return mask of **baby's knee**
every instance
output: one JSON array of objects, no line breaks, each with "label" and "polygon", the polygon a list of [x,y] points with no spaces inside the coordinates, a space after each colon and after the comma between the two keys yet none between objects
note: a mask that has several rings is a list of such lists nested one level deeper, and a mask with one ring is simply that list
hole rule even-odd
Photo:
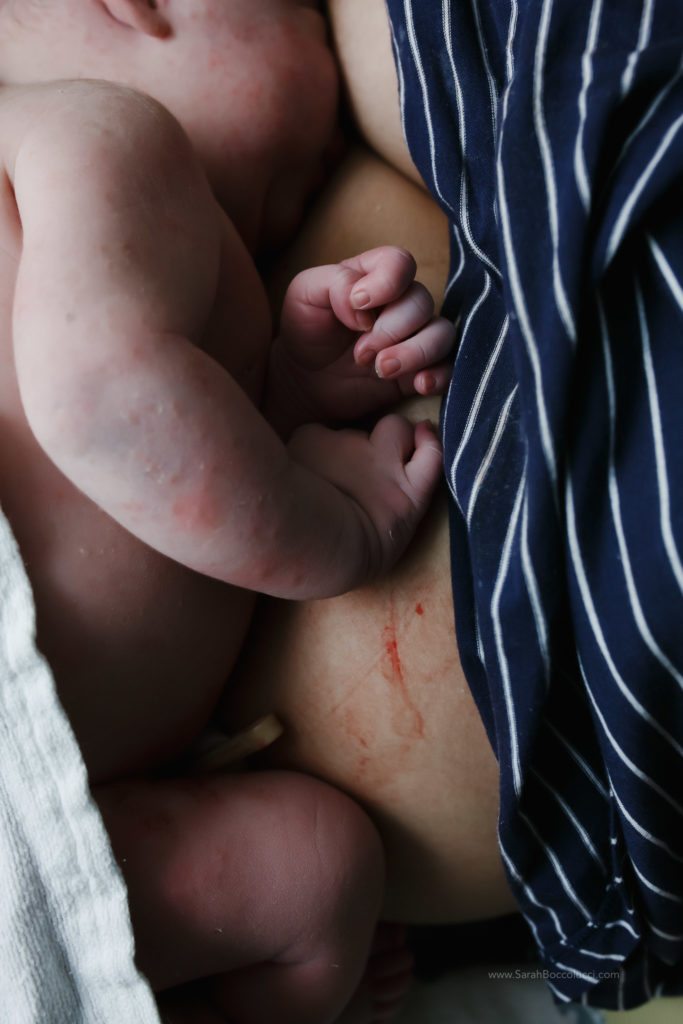
[{"label": "baby's knee", "polygon": [[352,799],[333,787],[323,784],[323,790],[316,798],[315,838],[318,853],[330,881],[337,881],[339,890],[347,890],[343,898],[348,900],[348,891],[360,893],[365,890],[368,895],[360,897],[365,905],[379,906],[384,883],[384,854],[378,832],[363,809]]},{"label": "baby's knee", "polygon": [[296,852],[301,930],[301,941],[306,942],[312,933],[311,925],[315,922],[318,937],[331,951],[345,945],[351,935],[360,949],[370,942],[383,897],[385,876],[384,852],[378,833],[367,815],[357,803],[337,789],[308,776],[286,773],[281,777],[287,793],[286,804],[294,811],[289,820],[298,823],[293,836],[293,848]]}]

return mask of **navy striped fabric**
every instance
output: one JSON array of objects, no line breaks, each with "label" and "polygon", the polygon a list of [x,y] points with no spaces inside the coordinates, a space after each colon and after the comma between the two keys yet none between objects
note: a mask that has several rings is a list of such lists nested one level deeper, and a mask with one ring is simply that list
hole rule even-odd
[{"label": "navy striped fabric", "polygon": [[660,993],[683,991],[683,5],[674,0],[389,0],[406,135],[424,180],[451,219],[452,257],[446,311],[459,321],[460,340],[453,381],[442,411],[446,467],[452,498],[452,560],[456,624],[463,665],[501,767],[500,847],[511,884],[535,936],[549,985],[557,999],[625,1009]]}]

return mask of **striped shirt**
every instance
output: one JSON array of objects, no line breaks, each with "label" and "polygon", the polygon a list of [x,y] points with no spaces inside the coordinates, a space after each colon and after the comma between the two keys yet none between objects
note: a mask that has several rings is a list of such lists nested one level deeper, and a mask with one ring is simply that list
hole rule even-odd
[{"label": "striped shirt", "polygon": [[683,990],[683,3],[667,0],[388,0],[406,136],[425,183],[448,215],[451,228],[451,271],[445,309],[459,323],[459,349],[441,420],[451,499],[452,568],[456,625],[463,666],[500,765],[499,842],[509,881],[532,930],[556,1000],[627,1009],[657,994]]}]

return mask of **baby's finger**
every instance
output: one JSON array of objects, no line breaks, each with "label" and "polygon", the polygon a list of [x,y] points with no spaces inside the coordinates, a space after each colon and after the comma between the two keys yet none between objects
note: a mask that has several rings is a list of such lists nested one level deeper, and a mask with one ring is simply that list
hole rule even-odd
[{"label": "baby's finger", "polygon": [[444,318],[439,317],[432,320],[415,334],[390,347],[379,350],[375,360],[375,368],[378,376],[384,379],[395,379],[400,376],[416,374],[421,371],[441,364],[450,355],[455,343],[455,329],[452,323]]},{"label": "baby's finger", "polygon": [[[452,375],[452,362],[450,361],[438,364],[416,374],[412,382],[412,390],[416,393],[423,396],[433,396],[445,394]],[[402,380],[400,389],[405,393]]]},{"label": "baby's finger", "polygon": [[413,335],[428,324],[433,317],[434,307],[432,296],[422,284],[414,282],[399,299],[385,307],[370,330],[357,342],[353,355],[359,365],[370,365],[373,361],[376,353],[396,344]]},{"label": "baby's finger", "polygon": [[362,274],[350,290],[350,304],[354,310],[366,310],[383,306],[396,300],[408,289],[415,276],[416,270],[415,260],[407,250],[392,246],[382,246],[365,252],[349,260],[345,260],[342,264]]},{"label": "baby's finger", "polygon": [[383,452],[385,458],[392,461],[396,459],[401,463],[406,463],[413,453],[415,444],[415,430],[412,423],[405,417],[394,413],[390,413],[381,418],[374,427],[370,435],[370,440],[375,447]]},{"label": "baby's finger", "polygon": [[413,490],[413,500],[419,503],[427,499],[441,476],[443,471],[443,450],[435,431],[429,420],[416,424],[414,438],[415,449],[412,458],[406,463],[405,470],[406,476]]},{"label": "baby's finger", "polygon": [[377,310],[368,308],[364,310],[353,308],[350,297],[356,283],[362,275],[360,268],[352,266],[354,261],[350,260],[336,265],[328,283],[327,301],[335,316],[345,327],[357,332],[370,331],[373,327],[378,314]]}]

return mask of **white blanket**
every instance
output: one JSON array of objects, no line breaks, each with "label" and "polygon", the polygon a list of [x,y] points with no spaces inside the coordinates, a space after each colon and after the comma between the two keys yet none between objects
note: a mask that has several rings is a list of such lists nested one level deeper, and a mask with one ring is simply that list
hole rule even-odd
[{"label": "white blanket", "polygon": [[114,860],[104,826],[89,793],[85,768],[70,726],[57,699],[51,672],[34,643],[35,617],[31,590],[13,537],[5,518],[0,512],[0,1018],[8,1024],[160,1024],[151,991],[134,967],[132,934],[124,884]]}]

